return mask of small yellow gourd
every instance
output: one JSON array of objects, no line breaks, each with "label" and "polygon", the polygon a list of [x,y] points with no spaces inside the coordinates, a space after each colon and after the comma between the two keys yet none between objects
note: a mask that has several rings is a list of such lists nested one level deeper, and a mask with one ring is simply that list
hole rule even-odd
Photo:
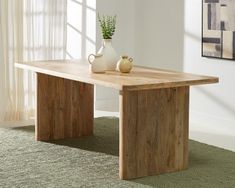
[{"label": "small yellow gourd", "polygon": [[121,57],[117,64],[117,70],[123,73],[129,73],[131,70],[133,66],[133,60],[132,58],[128,58],[128,56],[124,55],[125,56],[121,56]]}]

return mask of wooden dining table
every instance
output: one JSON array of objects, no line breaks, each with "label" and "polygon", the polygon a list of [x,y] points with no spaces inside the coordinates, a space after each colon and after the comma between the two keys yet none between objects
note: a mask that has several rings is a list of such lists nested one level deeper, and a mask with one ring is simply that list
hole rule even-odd
[{"label": "wooden dining table", "polygon": [[196,85],[217,83],[219,78],[215,77],[198,75],[166,70],[141,67],[135,66],[129,74],[126,74],[115,71],[107,71],[103,74],[97,74],[91,73],[88,64],[85,60],[56,60],[52,61],[44,61],[15,63],[15,67],[36,72],[36,111],[35,122],[36,126],[35,137],[36,141],[47,141],[60,139],[75,138],[83,136],[89,136],[93,134],[94,114],[94,85],[99,85],[115,89],[119,91],[119,110],[120,114],[119,127],[119,175],[121,179],[130,179],[159,174],[184,170],[188,167],[189,116],[189,100],[190,86]]}]

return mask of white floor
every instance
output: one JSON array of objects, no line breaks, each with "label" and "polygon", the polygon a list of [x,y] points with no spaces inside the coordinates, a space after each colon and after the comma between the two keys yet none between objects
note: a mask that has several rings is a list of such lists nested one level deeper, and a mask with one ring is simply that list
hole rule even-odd
[{"label": "white floor", "polygon": [[[207,144],[212,145],[229,150],[234,151],[235,153],[235,137],[233,136],[224,135],[219,133],[213,133],[201,132],[197,130],[193,129],[190,129],[189,134],[190,139],[198,141],[202,143],[206,143]],[[16,127],[28,125],[32,125],[34,124],[34,120],[32,120],[28,121],[16,122],[0,123],[0,127]],[[111,112],[99,111],[95,111],[95,117],[111,116],[115,117],[119,117],[119,113],[117,112]],[[194,127],[197,125],[193,125],[190,127]]]}]

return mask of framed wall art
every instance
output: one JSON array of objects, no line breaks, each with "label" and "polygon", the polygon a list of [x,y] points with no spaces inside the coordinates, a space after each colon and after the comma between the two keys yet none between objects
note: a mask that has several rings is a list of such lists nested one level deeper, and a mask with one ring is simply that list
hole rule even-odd
[{"label": "framed wall art", "polygon": [[235,60],[235,0],[202,0],[202,57],[211,57],[225,59]]}]

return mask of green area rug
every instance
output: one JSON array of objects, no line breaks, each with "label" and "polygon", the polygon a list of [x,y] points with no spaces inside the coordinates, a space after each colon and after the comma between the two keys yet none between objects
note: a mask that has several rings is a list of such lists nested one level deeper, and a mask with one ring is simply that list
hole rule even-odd
[{"label": "green area rug", "polygon": [[189,161],[189,169],[181,172],[166,174],[127,181],[119,180],[118,173],[118,119],[108,118],[99,118],[95,120],[95,129],[94,136],[86,138],[49,142],[51,143],[34,141],[34,126],[19,128],[0,129],[0,187],[27,187],[32,188],[37,187],[42,188],[51,187],[62,188],[73,187],[118,187],[122,188],[127,187],[148,187],[171,188],[235,188],[235,153],[203,144],[194,141],[190,141]]}]

